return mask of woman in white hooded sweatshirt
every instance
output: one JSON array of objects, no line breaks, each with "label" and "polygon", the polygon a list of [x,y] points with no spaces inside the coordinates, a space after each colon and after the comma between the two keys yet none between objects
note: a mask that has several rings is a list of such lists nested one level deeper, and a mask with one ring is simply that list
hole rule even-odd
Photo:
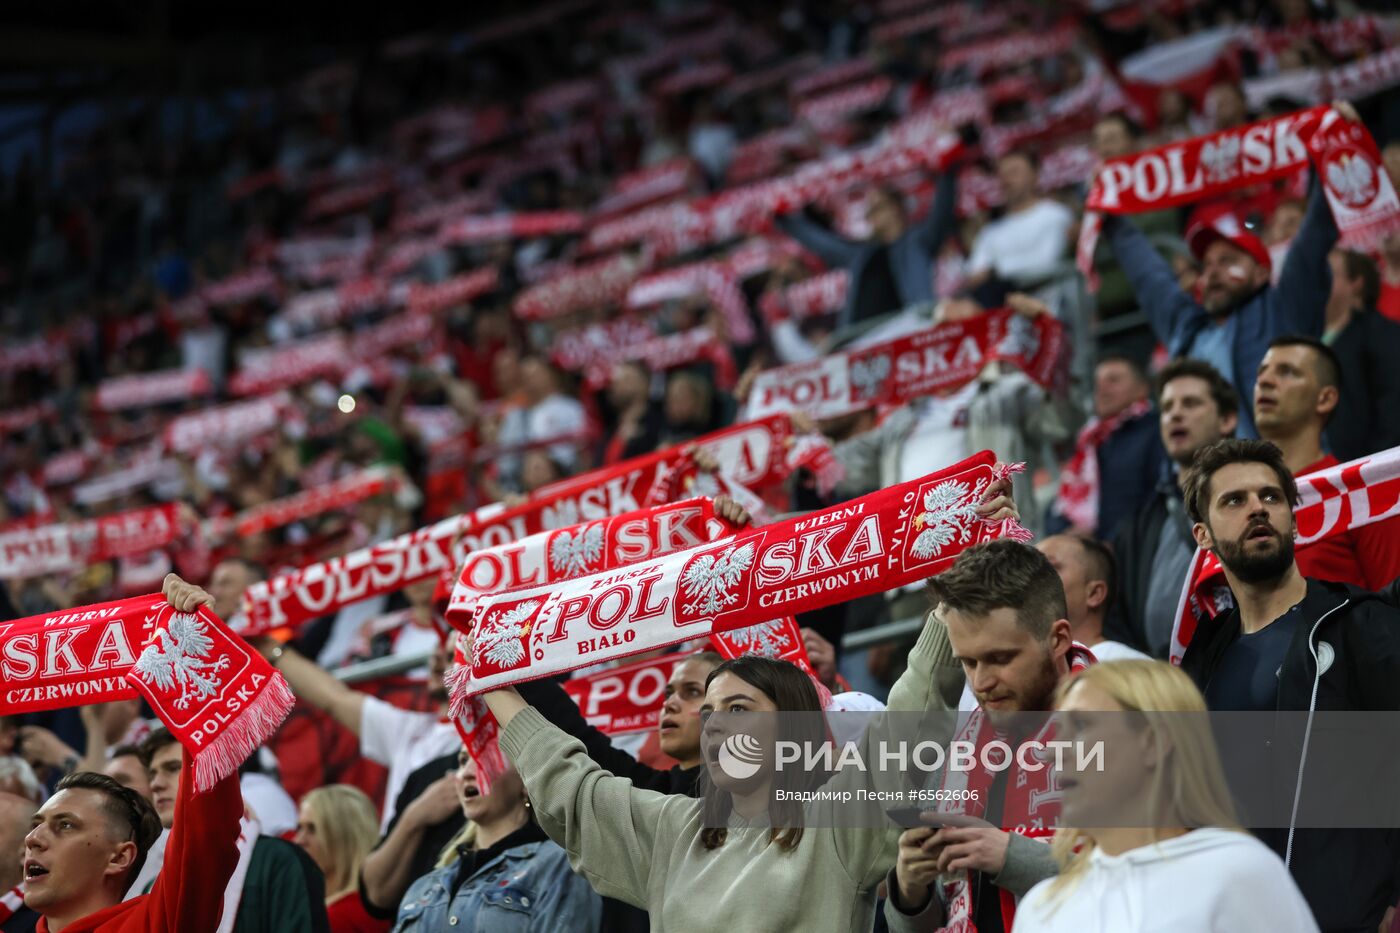
[{"label": "woman in white hooded sweatshirt", "polygon": [[1052,845],[1062,873],[1035,886],[1018,905],[1013,933],[1163,933],[1183,931],[1258,931],[1272,933],[1316,933],[1318,928],[1308,907],[1278,855],[1239,827],[1206,717],[1206,704],[1196,687],[1181,670],[1159,661],[1124,660],[1093,665],[1061,687],[1056,706],[1061,713],[1061,737],[1091,742],[1102,737],[1106,751],[1103,769],[1062,774],[1062,826],[1094,827],[1058,830]]}]

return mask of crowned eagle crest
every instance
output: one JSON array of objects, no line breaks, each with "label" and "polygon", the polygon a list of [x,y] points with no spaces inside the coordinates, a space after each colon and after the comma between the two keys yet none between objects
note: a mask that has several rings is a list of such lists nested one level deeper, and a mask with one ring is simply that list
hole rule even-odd
[{"label": "crowned eagle crest", "polygon": [[749,543],[739,547],[731,545],[718,555],[712,553],[701,556],[684,571],[681,581],[683,591],[692,601],[683,607],[685,612],[706,616],[713,616],[727,606],[737,602],[739,597],[729,592],[741,580],[743,573],[752,566],[755,552],[755,544]]},{"label": "crowned eagle crest", "polygon": [[197,615],[189,613],[174,613],[165,629],[155,629],[154,638],[144,649],[134,665],[135,672],[160,689],[168,691],[179,688],[180,694],[173,702],[176,709],[185,710],[194,699],[204,700],[216,694],[223,683],[215,673],[230,666],[231,660],[224,655],[209,661],[208,656],[214,645],[213,639],[207,634],[206,625]]},{"label": "crowned eagle crest", "polygon": [[888,377],[891,369],[890,356],[882,354],[867,358],[854,360],[851,365],[850,378],[858,399],[868,399],[876,396]]},{"label": "crowned eagle crest", "polygon": [[527,620],[541,604],[539,600],[530,600],[507,610],[498,611],[487,617],[476,632],[472,648],[474,664],[484,660],[499,667],[509,667],[519,664],[525,656],[526,649],[523,639],[529,634],[530,626]]},{"label": "crowned eagle crest", "polygon": [[562,531],[556,535],[550,545],[549,554],[551,565],[555,573],[567,577],[578,576],[587,573],[591,564],[597,561],[602,555],[604,544],[603,527],[599,524],[593,524],[577,532]]},{"label": "crowned eagle crest", "polygon": [[1352,154],[1345,154],[1328,164],[1326,171],[1326,180],[1328,185],[1346,205],[1355,208],[1368,204],[1377,192],[1376,174],[1373,168],[1366,159]]},{"label": "crowned eagle crest", "polygon": [[938,556],[944,548],[955,541],[965,544],[970,542],[977,515],[976,504],[986,485],[986,480],[978,481],[970,490],[968,484],[957,480],[946,480],[935,485],[925,493],[922,503],[924,509],[914,516],[913,527],[918,533],[913,543],[912,552],[916,558],[926,559]]},{"label": "crowned eagle crest", "polygon": [[1007,357],[1033,358],[1039,349],[1040,338],[1033,321],[1020,314],[1012,314],[1007,323],[1007,330],[996,346],[997,354]]},{"label": "crowned eagle crest", "polygon": [[1206,173],[1207,181],[1211,183],[1225,183],[1235,178],[1239,172],[1240,140],[1239,136],[1229,136],[1216,140],[1210,140],[1203,143],[1200,155],[1200,164]]},{"label": "crowned eagle crest", "polygon": [[746,653],[763,657],[778,658],[789,645],[790,638],[785,630],[784,620],[770,620],[728,632],[725,636],[733,645]]}]

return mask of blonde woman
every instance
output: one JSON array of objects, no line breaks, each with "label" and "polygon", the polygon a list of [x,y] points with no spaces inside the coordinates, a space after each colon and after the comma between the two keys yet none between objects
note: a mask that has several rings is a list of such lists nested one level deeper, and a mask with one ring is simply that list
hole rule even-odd
[{"label": "blonde woman", "polygon": [[1280,858],[1238,825],[1199,691],[1181,670],[1159,661],[1123,660],[1093,665],[1059,689],[1057,703],[1065,739],[1105,742],[1104,768],[1061,774],[1063,797],[1060,825],[1095,828],[1059,829],[1052,846],[1062,873],[1033,887],[1016,912],[1014,933],[1089,933],[1093,931],[1268,931],[1272,933],[1316,933],[1318,926]]},{"label": "blonde woman", "polygon": [[350,785],[338,784],[318,788],[305,795],[301,802],[294,842],[303,847],[325,876],[326,904],[331,933],[383,933],[389,929],[390,923],[372,918],[366,911],[357,888],[362,861],[378,840],[378,818],[373,803],[363,791]]}]

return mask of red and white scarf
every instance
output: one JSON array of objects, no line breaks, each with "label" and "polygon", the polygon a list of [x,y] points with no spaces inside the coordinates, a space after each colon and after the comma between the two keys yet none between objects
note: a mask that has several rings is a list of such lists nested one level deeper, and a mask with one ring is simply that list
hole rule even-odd
[{"label": "red and white scarf", "polygon": [[493,265],[485,268],[462,274],[433,285],[412,282],[407,293],[408,310],[413,313],[430,314],[469,302],[494,290],[498,283],[498,271]]},{"label": "red and white scarf", "polygon": [[529,238],[579,232],[584,224],[584,216],[571,210],[515,213],[508,212],[489,215],[461,217],[445,225],[438,236],[442,242],[454,245],[515,238]]},{"label": "red and white scarf", "polygon": [[190,613],[177,612],[159,594],[71,609],[0,624],[0,654],[3,658],[4,687],[0,689],[0,714],[10,715],[142,696],[193,757],[196,789],[204,792],[233,771],[278,727],[296,701],[282,676],[206,608]]},{"label": "red and white scarf", "polygon": [[639,509],[654,480],[692,445],[702,446],[728,467],[733,480],[754,488],[781,481],[791,471],[786,458],[786,441],[793,433],[786,415],[728,427],[690,442],[546,486],[524,503],[508,510],[494,504],[469,515],[455,516],[391,540],[252,585],[244,595],[245,637],[330,614],[354,602],[393,591],[459,566],[468,552],[514,541],[536,533]]},{"label": "red and white scarf", "polygon": [[632,282],[642,270],[642,264],[631,256],[621,255],[569,270],[555,278],[530,287],[518,295],[513,306],[516,315],[525,320],[546,320],[574,312],[607,306],[622,300]]},{"label": "red and white scarf", "polygon": [[[611,668],[565,681],[563,687],[578,706],[589,724],[612,737],[653,731],[659,722],[665,687],[676,666],[690,657],[682,652]],[[478,782],[487,794],[493,781],[508,767],[499,747],[499,724],[480,696],[467,697],[462,693],[468,665],[459,642],[447,680],[454,698],[453,721],[463,742],[477,766]],[[814,677],[797,622],[791,616],[712,636],[711,645],[724,659],[755,655],[790,661]],[[817,681],[824,708],[830,701],[829,691]]]},{"label": "red and white scarf", "polygon": [[339,376],[349,364],[345,336],[337,331],[287,344],[248,351],[243,354],[240,367],[229,380],[229,391],[239,396],[256,395],[292,387],[317,378]]},{"label": "red and white scarf", "polygon": [[826,356],[818,360],[767,370],[757,377],[750,396],[748,417],[759,417],[776,412],[801,410],[816,418],[828,418],[882,405],[900,405],[914,398],[958,388],[974,379],[990,361],[1004,360],[1016,364],[1041,386],[1051,386],[1063,361],[1064,338],[1062,325],[1049,313],[1031,319],[1003,309],[961,321],[949,322],[878,345]]},{"label": "red and white scarf", "polygon": [[733,526],[716,516],[710,499],[694,498],[674,503],[645,508],[594,521],[530,535],[510,543],[470,550],[456,575],[445,618],[457,630],[469,633],[475,605],[486,595],[516,588],[552,583],[691,547],[733,531]]},{"label": "red and white scarf", "polygon": [[[1055,770],[1047,765],[1036,771],[1021,768],[1019,742],[1006,781],[999,828],[1030,838],[1050,841],[1058,824],[1062,797]],[[946,790],[973,792],[972,797],[956,801],[948,800],[939,805],[940,810],[980,817],[986,812],[995,776],[989,769],[980,768],[969,771],[946,770],[942,787]],[[941,930],[947,933],[976,933],[970,872],[963,872],[960,878],[944,885],[943,900],[948,905],[947,918]],[[996,730],[988,717],[979,709],[968,716],[954,741],[973,743],[976,759],[981,760],[985,746],[994,739],[1007,743],[1008,736]],[[1068,654],[1069,676],[1073,677],[1097,661],[1090,650],[1075,643]],[[1004,930],[1012,930],[1017,899],[1009,890],[998,889]],[[1041,730],[1023,741],[1042,744],[1054,740],[1054,721],[1048,718]]]},{"label": "red and white scarf", "polygon": [[[1301,547],[1384,520],[1400,516],[1400,446],[1296,478],[1299,496],[1295,511],[1297,526],[1296,547]],[[1234,601],[1222,565],[1214,553],[1198,549],[1191,562],[1178,605],[1170,647],[1170,659],[1175,665],[1180,663],[1200,621],[1215,617],[1233,607]]]},{"label": "red and white scarf", "polygon": [[643,652],[896,588],[943,571],[964,548],[1001,536],[1029,537],[1016,521],[986,522],[974,510],[990,483],[1004,475],[993,469],[995,457],[986,451],[928,477],[887,488],[835,507],[751,530],[711,543],[557,584],[521,589],[480,599],[474,616],[470,695]]},{"label": "red and white scarf", "polygon": [[1312,160],[1345,244],[1360,250],[1374,250],[1387,233],[1400,226],[1400,201],[1382,165],[1375,142],[1362,124],[1349,122],[1330,106],[1317,107],[1109,160],[1098,173],[1085,204],[1088,209],[1078,245],[1078,264],[1085,277],[1092,277],[1092,258],[1102,222],[1097,212],[1131,214],[1160,210],[1219,196],[1238,189],[1287,177]]},{"label": "red and white scarf", "polygon": [[396,490],[401,484],[402,474],[385,467],[377,466],[357,471],[332,482],[280,499],[254,506],[239,513],[226,523],[241,538],[290,524],[305,518],[345,508],[369,498]]},{"label": "red and white scarf", "polygon": [[76,570],[88,564],[142,554],[164,546],[175,540],[182,532],[177,505],[170,504],[124,512],[92,519],[21,529],[0,534],[0,578],[19,579]]},{"label": "red and white scarf", "polygon": [[24,903],[24,889],[22,884],[16,886],[4,894],[0,896],[0,924],[4,924],[22,908]]},{"label": "red and white scarf", "polygon": [[1093,418],[1078,434],[1074,454],[1062,470],[1059,490],[1056,501],[1058,512],[1076,528],[1092,533],[1098,525],[1100,481],[1097,456],[1098,448],[1123,425],[1148,413],[1152,407],[1149,401],[1141,400],[1108,419]]},{"label": "red and white scarf", "polygon": [[614,365],[624,361],[639,361],[654,373],[702,362],[709,362],[713,367],[715,385],[722,390],[732,389],[737,379],[737,369],[729,341],[721,339],[709,326],[700,326],[689,330],[663,336],[655,336],[639,343],[615,347],[608,353],[601,353],[588,365],[585,375],[585,386],[592,391],[598,391],[608,385]]},{"label": "red and white scarf", "polygon": [[290,405],[288,397],[279,393],[221,406],[178,417],[166,426],[163,437],[167,449],[179,453],[191,453],[205,446],[234,446],[255,436],[265,434],[276,429],[282,424],[284,413]]},{"label": "red and white scarf", "polygon": [[207,374],[202,370],[186,370],[176,369],[113,378],[102,381],[98,386],[95,398],[96,407],[106,412],[149,406],[205,395],[213,389]]},{"label": "red and white scarf", "polygon": [[788,317],[799,319],[831,313],[840,309],[845,303],[849,285],[850,274],[842,268],[816,275],[786,287],[780,291],[767,293],[760,302],[760,308],[769,324]]}]

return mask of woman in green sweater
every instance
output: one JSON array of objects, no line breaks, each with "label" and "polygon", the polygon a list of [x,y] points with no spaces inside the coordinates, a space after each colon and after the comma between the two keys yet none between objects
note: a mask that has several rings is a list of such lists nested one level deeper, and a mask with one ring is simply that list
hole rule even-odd
[{"label": "woman in green sweater", "polygon": [[[895,860],[898,829],[806,828],[771,798],[766,768],[753,781],[735,781],[718,766],[717,754],[724,735],[714,720],[707,722],[702,743],[708,776],[718,790],[701,800],[641,790],[602,769],[588,757],[582,744],[549,723],[512,689],[489,692],[484,697],[502,727],[500,746],[522,777],[542,829],[567,851],[571,864],[601,893],[649,910],[653,933],[836,931],[868,931],[874,923],[877,887]],[[719,665],[707,679],[704,712],[822,712],[811,680],[794,664],[757,658],[740,658]],[[916,712],[943,707],[934,688],[934,666],[949,662],[947,641],[934,630],[942,624],[931,620],[910,655],[908,669],[892,689],[888,709]],[[878,790],[901,788],[909,779],[891,769],[860,775],[863,785]]]}]

